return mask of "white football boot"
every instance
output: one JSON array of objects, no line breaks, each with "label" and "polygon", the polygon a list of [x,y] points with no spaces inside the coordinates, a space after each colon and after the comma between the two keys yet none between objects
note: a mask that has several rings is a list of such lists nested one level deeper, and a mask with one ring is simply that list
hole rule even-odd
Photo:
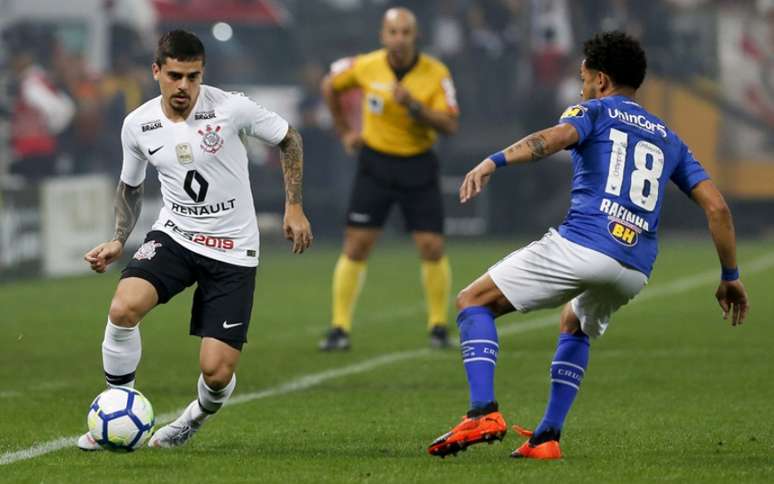
[{"label": "white football boot", "polygon": [[96,441],[89,432],[87,432],[78,438],[77,445],[81,450],[86,451],[98,451],[103,449]]},{"label": "white football boot", "polygon": [[[180,417],[169,424],[157,430],[151,437],[148,442],[148,447],[165,448],[171,448],[180,446],[190,439],[193,435],[201,426],[208,415],[202,413],[198,407],[198,400],[195,400],[189,404]],[[199,415],[199,418],[194,418],[195,415]]]}]

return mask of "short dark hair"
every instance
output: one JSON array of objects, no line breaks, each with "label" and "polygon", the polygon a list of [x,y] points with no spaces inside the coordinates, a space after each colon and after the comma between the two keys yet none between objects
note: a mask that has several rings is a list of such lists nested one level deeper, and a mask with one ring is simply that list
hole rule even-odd
[{"label": "short dark hair", "polygon": [[201,59],[202,63],[205,64],[205,52],[204,47],[200,39],[193,33],[183,30],[174,30],[164,34],[159,40],[156,52],[155,62],[160,68],[169,57],[180,61],[193,61]]},{"label": "short dark hair", "polygon": [[614,84],[638,89],[644,80],[647,68],[647,62],[645,53],[637,40],[623,32],[617,31],[598,33],[585,42],[583,48],[586,68],[600,71],[609,76]]}]

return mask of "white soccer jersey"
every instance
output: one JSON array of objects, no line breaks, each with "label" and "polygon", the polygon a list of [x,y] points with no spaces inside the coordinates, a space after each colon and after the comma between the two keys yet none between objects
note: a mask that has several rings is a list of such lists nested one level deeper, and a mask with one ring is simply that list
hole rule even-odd
[{"label": "white soccer jersey", "polygon": [[202,85],[195,105],[186,121],[172,122],[163,114],[161,96],[148,101],[125,117],[121,135],[123,151],[122,181],[129,186],[139,186],[144,180],[148,161],[156,168],[161,185],[163,205],[152,229],[163,231],[185,247],[196,253],[231,264],[252,267],[258,265],[259,235],[248,173],[248,161],[242,135],[252,136],[274,146],[283,140],[288,130],[288,123],[282,117],[264,108],[242,94],[226,92],[210,86]]}]

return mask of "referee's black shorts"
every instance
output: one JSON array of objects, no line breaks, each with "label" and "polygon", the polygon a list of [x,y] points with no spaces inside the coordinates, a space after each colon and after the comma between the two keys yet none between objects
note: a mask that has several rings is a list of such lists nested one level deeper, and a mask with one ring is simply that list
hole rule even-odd
[{"label": "referee's black shorts", "polygon": [[347,225],[353,227],[382,228],[394,203],[399,206],[404,218],[407,230],[432,232],[442,234],[444,227],[444,216],[439,178],[439,161],[432,150],[413,156],[405,157],[390,155],[375,150],[364,145],[358,156],[358,166],[347,214]]}]

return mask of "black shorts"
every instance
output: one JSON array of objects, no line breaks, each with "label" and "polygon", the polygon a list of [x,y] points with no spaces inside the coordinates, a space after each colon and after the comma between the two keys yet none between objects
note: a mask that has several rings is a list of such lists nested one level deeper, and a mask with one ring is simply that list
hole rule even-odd
[{"label": "black shorts", "polygon": [[154,286],[158,294],[159,304],[163,304],[188,287],[197,282],[191,314],[190,335],[216,338],[239,350],[245,342],[251,314],[255,284],[256,268],[239,266],[215,260],[190,251],[176,242],[166,233],[159,231],[151,231],[147,235],[144,243],[122,272],[121,278],[136,277],[146,280]]},{"label": "black shorts", "polygon": [[443,234],[444,216],[439,180],[439,161],[432,150],[415,156],[402,157],[385,154],[364,146],[359,153],[358,166],[347,214],[347,226],[364,227],[382,228],[394,203],[398,204],[405,220],[407,231],[425,231]]}]

